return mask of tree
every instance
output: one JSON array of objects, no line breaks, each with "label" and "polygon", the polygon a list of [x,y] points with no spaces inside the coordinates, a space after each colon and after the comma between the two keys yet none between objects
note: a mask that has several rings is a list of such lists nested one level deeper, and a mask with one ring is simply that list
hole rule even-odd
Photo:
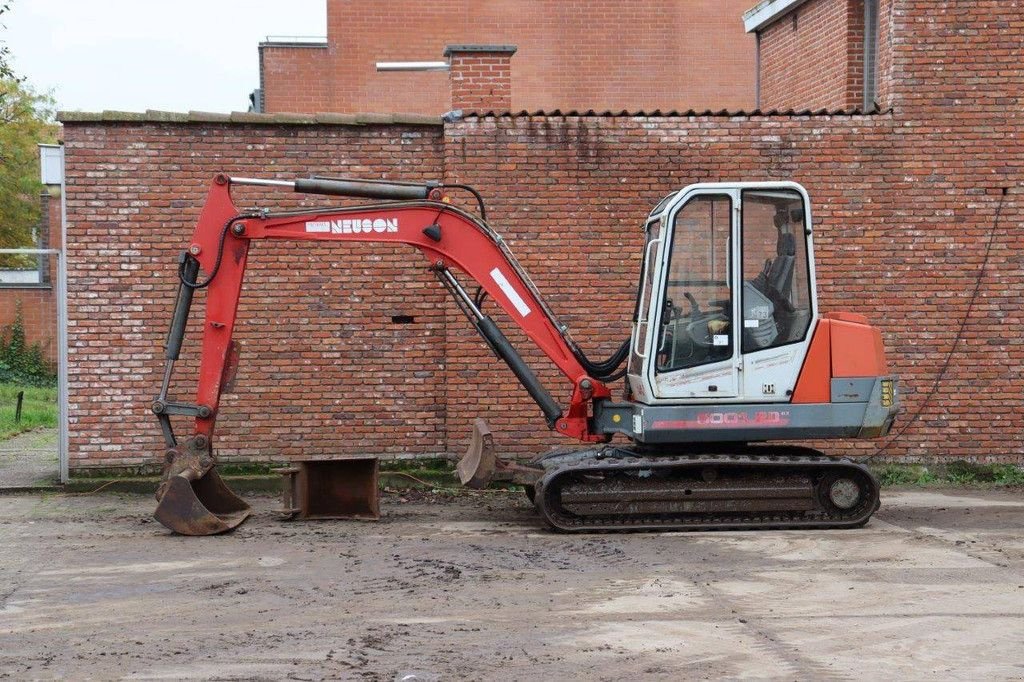
[{"label": "tree", "polygon": [[[10,52],[9,48],[4,41],[0,40],[0,79],[14,79],[15,76],[9,64]],[[2,22],[2,15],[9,11],[11,3],[8,1],[6,2],[0,2],[0,30],[7,28]]]},{"label": "tree", "polygon": [[[56,140],[56,126],[53,122],[53,101],[49,96],[36,93],[31,87],[11,78],[0,78],[0,248],[34,247],[32,232],[39,219],[39,195],[42,189],[39,174],[39,160],[38,143]],[[10,265],[10,258],[0,261]]]},{"label": "tree", "polygon": [[[10,49],[0,40],[0,248],[34,247],[32,232],[40,217],[39,195],[42,188],[39,178],[38,143],[55,141],[57,132],[53,117],[54,102],[49,95],[41,95],[12,73],[9,62]],[[0,257],[0,266],[8,267],[29,264],[35,259],[7,255]],[[4,28],[1,16],[10,10],[11,0],[0,0],[0,29]]]},{"label": "tree", "polygon": [[[10,49],[0,39],[0,248],[33,247],[32,232],[39,219],[39,193],[41,189],[38,171],[38,143],[56,139],[56,127],[53,121],[53,100],[48,96],[39,94],[14,74],[10,64]],[[32,259],[7,255],[0,257],[0,265],[8,267],[31,263]],[[0,29],[6,29],[1,18],[10,10],[11,0],[0,0]]]}]

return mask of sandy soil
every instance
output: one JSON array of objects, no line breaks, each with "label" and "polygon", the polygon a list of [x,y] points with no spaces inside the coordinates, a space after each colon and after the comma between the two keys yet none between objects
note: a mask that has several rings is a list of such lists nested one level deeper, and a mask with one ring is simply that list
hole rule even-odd
[{"label": "sandy soil", "polygon": [[868,679],[915,678],[1007,679],[1024,677],[1024,496],[1019,492],[905,491],[886,493],[881,510],[867,528],[851,531],[558,536],[542,529],[524,498],[502,492],[448,500],[385,498],[383,521],[282,523],[272,515],[276,500],[254,499],[257,514],[232,535],[204,538],[173,537],[149,518],[153,500],[136,496],[0,496],[0,677],[286,679],[455,679],[524,680],[537,678],[614,680],[702,678]]}]

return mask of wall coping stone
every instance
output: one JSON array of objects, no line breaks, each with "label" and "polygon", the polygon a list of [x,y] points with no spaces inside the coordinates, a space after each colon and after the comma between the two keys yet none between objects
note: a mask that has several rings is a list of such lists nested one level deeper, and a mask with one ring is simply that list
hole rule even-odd
[{"label": "wall coping stone", "polygon": [[517,45],[505,44],[449,44],[445,48],[442,56],[449,57],[454,53],[499,53],[511,55],[516,53],[517,49]]},{"label": "wall coping stone", "polygon": [[326,113],[309,114],[289,113],[277,113],[269,114],[249,112],[218,113],[197,111],[183,112],[172,112],[152,110],[137,112],[107,110],[99,112],[73,111],[59,111],[56,119],[62,123],[239,123],[266,125],[346,125],[351,126],[374,125],[400,125],[443,126],[442,117],[418,114],[391,114],[369,113],[346,114]]}]

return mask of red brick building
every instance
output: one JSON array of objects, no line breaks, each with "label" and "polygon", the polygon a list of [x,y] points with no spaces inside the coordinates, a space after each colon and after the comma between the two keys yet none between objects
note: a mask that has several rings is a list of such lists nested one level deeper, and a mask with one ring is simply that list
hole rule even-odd
[{"label": "red brick building", "polygon": [[763,110],[857,109],[870,111],[883,106],[890,94],[887,87],[890,81],[891,0],[764,0],[744,14],[745,27],[757,36],[757,106]]},{"label": "red brick building", "polygon": [[412,0],[361,2],[327,0],[327,38],[321,42],[264,42],[259,48],[263,112],[396,112],[440,115],[450,108],[448,75],[439,72],[379,73],[374,65],[381,61],[436,61],[446,59],[445,46],[464,44],[515,45],[510,77],[515,86],[511,106],[512,110],[663,110],[750,109],[754,103],[754,38],[745,33],[741,16],[752,0],[638,0],[627,4],[617,0],[567,0],[556,2],[528,2],[524,0],[462,0],[458,2],[425,3]]},{"label": "red brick building", "polygon": [[[785,179],[804,183],[813,199],[821,308],[863,313],[884,332],[892,369],[900,378],[904,410],[890,441],[830,444],[829,451],[914,459],[957,458],[1021,462],[1024,449],[1024,240],[1019,229],[1024,216],[1024,13],[1002,0],[881,0],[876,113],[668,115],[472,115],[443,121],[437,116],[309,115],[64,114],[67,178],[72,469],[158,466],[163,448],[149,405],[161,382],[161,352],[176,288],[175,257],[188,240],[213,173],[288,178],[314,173],[470,183],[488,198],[489,220],[504,236],[551,305],[591,356],[606,356],[629,331],[642,237],[639,226],[650,207],[665,194],[692,182]],[[464,448],[472,416],[490,419],[500,451],[525,455],[565,441],[547,431],[535,406],[481,342],[411,250],[370,246],[261,243],[252,250],[236,335],[243,349],[236,394],[224,398],[217,448],[226,461],[276,461],[300,455],[368,453],[408,456],[456,453]],[[853,103],[849,76],[779,106],[820,108]],[[505,328],[558,398],[565,400],[557,374],[505,321]],[[239,189],[239,205],[295,206],[296,196]],[[772,25],[793,29],[793,20],[783,13],[762,30],[762,79],[781,75],[763,56],[773,49]],[[811,0],[799,6],[798,35],[815,12],[837,10],[835,0]],[[179,394],[186,398],[195,369],[195,330],[191,354],[180,370]],[[797,81],[814,82],[819,72],[807,65]]]}]

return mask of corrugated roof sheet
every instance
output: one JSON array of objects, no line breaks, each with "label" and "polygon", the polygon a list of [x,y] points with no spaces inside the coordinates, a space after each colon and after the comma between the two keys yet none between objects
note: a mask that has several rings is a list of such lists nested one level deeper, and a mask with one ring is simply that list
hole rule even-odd
[{"label": "corrugated roof sheet", "polygon": [[438,126],[442,125],[442,117],[413,114],[378,114],[374,113],[336,114],[329,113],[307,114],[278,113],[272,114],[245,112],[220,113],[193,111],[187,112],[173,112],[150,110],[143,112],[108,111],[99,112],[59,111],[56,118],[63,123],[92,122],[121,122],[125,123],[140,122],[195,123],[245,123],[271,125],[388,125],[392,124]]},{"label": "corrugated roof sheet", "polygon": [[574,110],[563,111],[558,109],[548,111],[542,110],[532,111],[482,111],[462,112],[462,118],[475,117],[515,118],[526,117],[638,117],[661,118],[696,117],[777,117],[854,116],[889,114],[893,110],[828,109],[814,110],[775,109],[767,110],[730,110],[726,109],[697,111],[692,109],[684,111],[677,110],[663,111],[659,109],[648,111],[613,111],[607,110],[599,112],[592,109],[584,111]]}]

